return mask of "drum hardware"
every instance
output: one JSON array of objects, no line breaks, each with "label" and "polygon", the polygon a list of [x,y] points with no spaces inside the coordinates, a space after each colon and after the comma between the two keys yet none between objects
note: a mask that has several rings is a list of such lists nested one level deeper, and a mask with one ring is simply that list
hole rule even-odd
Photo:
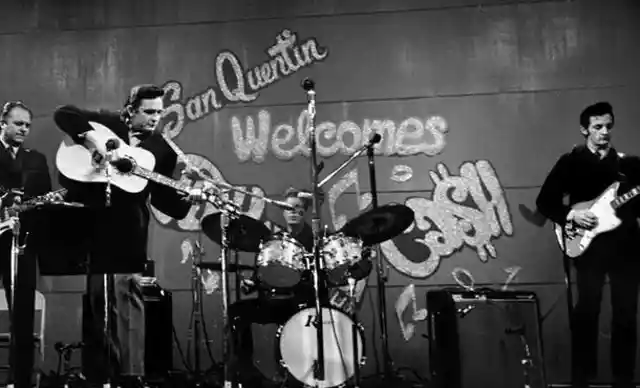
[{"label": "drum hardware", "polygon": [[[208,269],[205,262],[203,264],[202,259],[205,255],[205,251],[199,240],[194,240],[194,250],[192,251],[191,282],[192,304],[192,320],[188,330],[188,344],[193,341],[193,349],[194,365],[191,378],[194,386],[200,386],[202,381],[204,381],[207,373],[203,373],[201,369],[201,353],[202,341],[200,335],[202,329],[204,336],[204,341],[208,343],[208,337],[203,320],[202,307],[203,285],[201,279],[201,269]],[[207,344],[206,346],[214,368],[218,366],[218,364],[210,352]],[[191,354],[187,354],[187,362],[191,366]],[[186,348],[189,349],[189,344]]]},{"label": "drum hardware", "polygon": [[220,244],[221,246],[220,259],[222,275],[221,278],[222,300],[223,334],[222,344],[223,362],[224,388],[228,388],[237,386],[237,381],[231,379],[230,366],[230,344],[229,340],[230,336],[230,325],[228,313],[229,299],[228,258],[228,254],[230,247],[229,233],[230,225],[241,217],[237,205],[214,195],[210,197],[211,201],[220,211],[219,222],[220,220]]},{"label": "drum hardware", "polygon": [[320,238],[321,228],[320,207],[318,177],[320,169],[317,160],[317,145],[315,121],[316,112],[315,95],[315,82],[306,77],[302,82],[302,87],[306,92],[308,100],[308,105],[307,112],[309,116],[309,139],[311,159],[312,204],[313,260],[314,265],[312,270],[314,289],[317,328],[316,333],[317,345],[317,357],[314,362],[313,371],[313,376],[317,386],[320,387],[320,381],[324,381],[325,375],[325,370],[324,347],[322,308],[320,304],[320,281],[319,272],[321,267],[320,250]]},{"label": "drum hardware", "polygon": [[359,388],[361,380],[360,369],[360,363],[358,360],[358,349],[359,351],[357,333],[358,335],[358,327],[356,299],[355,291],[356,287],[356,279],[350,276],[348,277],[349,291],[349,296],[352,314],[352,341],[353,353],[354,381],[354,388]]},{"label": "drum hardware", "polygon": [[387,278],[383,271],[383,261],[378,244],[399,235],[414,222],[414,212],[405,205],[393,204],[378,206],[377,192],[375,174],[374,146],[382,137],[376,133],[370,139],[368,143],[357,151],[347,160],[321,182],[320,186],[326,183],[348,164],[365,151],[367,152],[369,172],[370,188],[372,195],[372,210],[366,212],[348,222],[339,232],[346,236],[361,238],[364,246],[370,247],[375,254],[377,261],[377,271],[379,311],[380,324],[383,343],[383,353],[385,373],[385,379],[389,378],[393,370],[392,362],[388,351],[388,337],[386,313],[386,296],[385,287]]},{"label": "drum hardware", "polygon": [[[198,268],[214,271],[222,271],[222,266],[221,262],[200,262],[199,264],[195,264]],[[252,266],[242,264],[230,263],[227,266],[227,272],[238,272],[246,270],[252,270],[255,268]],[[237,251],[235,251],[236,257],[237,255]]]}]

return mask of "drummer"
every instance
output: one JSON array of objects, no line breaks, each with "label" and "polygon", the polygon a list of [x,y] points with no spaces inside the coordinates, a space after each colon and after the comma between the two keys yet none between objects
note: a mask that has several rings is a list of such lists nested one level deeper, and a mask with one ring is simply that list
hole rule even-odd
[{"label": "drummer", "polygon": [[[258,298],[238,300],[229,306],[229,315],[233,337],[236,371],[242,383],[251,386],[259,386],[263,377],[253,362],[253,353],[252,324],[283,324],[299,310],[301,306],[313,304],[314,298],[313,278],[307,270],[299,284],[293,287],[276,289],[260,282],[257,276],[242,281],[244,292],[249,293],[258,290]],[[313,251],[313,234],[311,226],[304,220],[312,204],[310,193],[293,188],[289,188],[285,194],[285,200],[294,210],[283,210],[285,225],[283,231],[296,240],[310,253]],[[328,300],[328,291],[322,276],[320,280],[321,301],[326,304]]]}]

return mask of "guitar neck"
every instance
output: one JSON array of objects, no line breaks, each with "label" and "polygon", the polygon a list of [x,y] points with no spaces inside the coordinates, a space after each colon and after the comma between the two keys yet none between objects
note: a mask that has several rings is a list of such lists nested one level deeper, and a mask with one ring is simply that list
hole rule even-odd
[{"label": "guitar neck", "polygon": [[131,173],[138,176],[149,180],[162,185],[173,188],[179,192],[188,193],[190,188],[188,185],[167,177],[161,174],[142,168],[138,166],[135,166]]},{"label": "guitar neck", "polygon": [[635,197],[640,194],[640,186],[637,186],[632,189],[626,193],[616,197],[611,203],[612,206],[615,210],[628,202]]}]

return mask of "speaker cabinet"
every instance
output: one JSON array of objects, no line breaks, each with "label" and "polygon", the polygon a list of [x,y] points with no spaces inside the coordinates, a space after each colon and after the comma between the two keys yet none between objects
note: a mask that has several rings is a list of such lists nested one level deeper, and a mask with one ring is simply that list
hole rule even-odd
[{"label": "speaker cabinet", "polygon": [[[136,317],[142,317],[141,313],[131,311],[127,313],[125,309],[138,310],[132,305],[114,307],[111,318],[114,325],[112,334],[115,338],[111,341],[112,349],[116,349],[116,343],[120,344],[121,348],[113,351],[121,354],[129,353],[128,362],[136,363],[134,348],[122,349],[123,344],[128,343],[127,338],[120,338],[116,326],[118,322],[116,308],[122,313],[127,314],[130,327],[124,329],[135,331],[140,325],[144,325],[144,372],[147,379],[162,379],[173,369],[173,333],[172,310],[172,294],[155,284],[142,286],[142,299],[144,306],[144,323]],[[86,293],[83,297],[83,337],[84,347],[82,353],[82,359],[83,373],[90,382],[103,382],[108,376],[106,365],[119,365],[116,355],[112,353],[112,364],[107,363],[107,350],[104,339],[104,299],[99,293],[99,288],[95,288],[88,291],[94,293],[91,298]],[[121,369],[128,370],[141,370],[141,366],[134,364],[127,366],[121,364]],[[135,342],[129,342],[129,347],[136,347]],[[114,373],[118,373],[118,368],[114,368]],[[90,300],[96,305],[92,306]],[[119,362],[127,362],[125,359]]]},{"label": "speaker cabinet", "polygon": [[440,388],[510,388],[517,387],[546,388],[537,297],[534,293],[486,290],[472,292],[458,289],[445,289],[427,292],[429,351],[429,357],[433,382]]},{"label": "speaker cabinet", "polygon": [[145,339],[145,374],[148,379],[154,379],[166,377],[169,372],[173,369],[173,334],[172,293],[156,285],[143,287],[143,298],[145,306],[145,326],[146,330]]}]

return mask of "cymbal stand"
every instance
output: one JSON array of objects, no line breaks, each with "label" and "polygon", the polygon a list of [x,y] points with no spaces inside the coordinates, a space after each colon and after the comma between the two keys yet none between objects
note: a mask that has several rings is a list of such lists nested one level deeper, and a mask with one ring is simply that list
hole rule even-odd
[{"label": "cymbal stand", "polygon": [[193,325],[189,328],[188,338],[194,342],[194,368],[193,373],[196,380],[201,377],[200,358],[200,330],[202,323],[201,298],[202,298],[202,285],[200,280],[199,267],[204,251],[200,244],[196,243],[194,248],[194,252],[192,255],[192,276],[191,283],[193,310]]},{"label": "cymbal stand", "polygon": [[[393,365],[389,351],[386,311],[386,285],[387,277],[384,273],[383,262],[379,244],[375,244],[375,251],[377,262],[377,284],[379,307],[379,315],[381,331],[381,335],[383,344],[382,349],[383,356],[384,380],[387,381],[393,376]],[[370,184],[370,188],[372,197],[372,208],[375,210],[378,206],[378,202],[375,165],[374,156],[374,151],[373,147],[368,147],[367,152]]]},{"label": "cymbal stand", "polygon": [[[111,317],[112,306],[110,296],[113,292],[112,283],[115,279],[113,274],[109,274],[105,272],[103,275],[103,292],[104,302],[103,333],[106,350],[106,356],[107,368],[106,381],[102,388],[110,388],[114,372],[112,356],[112,347],[111,347],[113,324]],[[111,196],[112,192],[112,177],[113,167],[111,162],[113,158],[113,152],[119,144],[115,141],[109,140],[106,145],[107,149],[105,168],[106,181],[105,192],[105,207],[109,207],[113,204]]]},{"label": "cymbal stand", "polygon": [[352,277],[348,277],[349,293],[349,298],[351,307],[352,323],[352,339],[354,370],[354,388],[359,388],[361,381],[360,371],[361,361],[358,356],[359,352],[359,344],[358,342],[359,336],[356,305],[356,279]]},{"label": "cymbal stand", "polygon": [[315,105],[315,97],[314,82],[306,78],[302,85],[304,90],[306,90],[308,99],[308,113],[310,117],[309,129],[311,161],[311,168],[313,195],[312,229],[314,242],[313,247],[314,262],[313,277],[315,296],[316,320],[317,346],[317,357],[313,369],[314,378],[317,382],[325,380],[324,344],[322,310],[320,302],[320,285],[319,272],[321,267],[320,254],[320,234],[321,230],[320,207],[320,201],[318,197],[318,176],[319,170],[317,161],[315,119],[316,112]]}]

